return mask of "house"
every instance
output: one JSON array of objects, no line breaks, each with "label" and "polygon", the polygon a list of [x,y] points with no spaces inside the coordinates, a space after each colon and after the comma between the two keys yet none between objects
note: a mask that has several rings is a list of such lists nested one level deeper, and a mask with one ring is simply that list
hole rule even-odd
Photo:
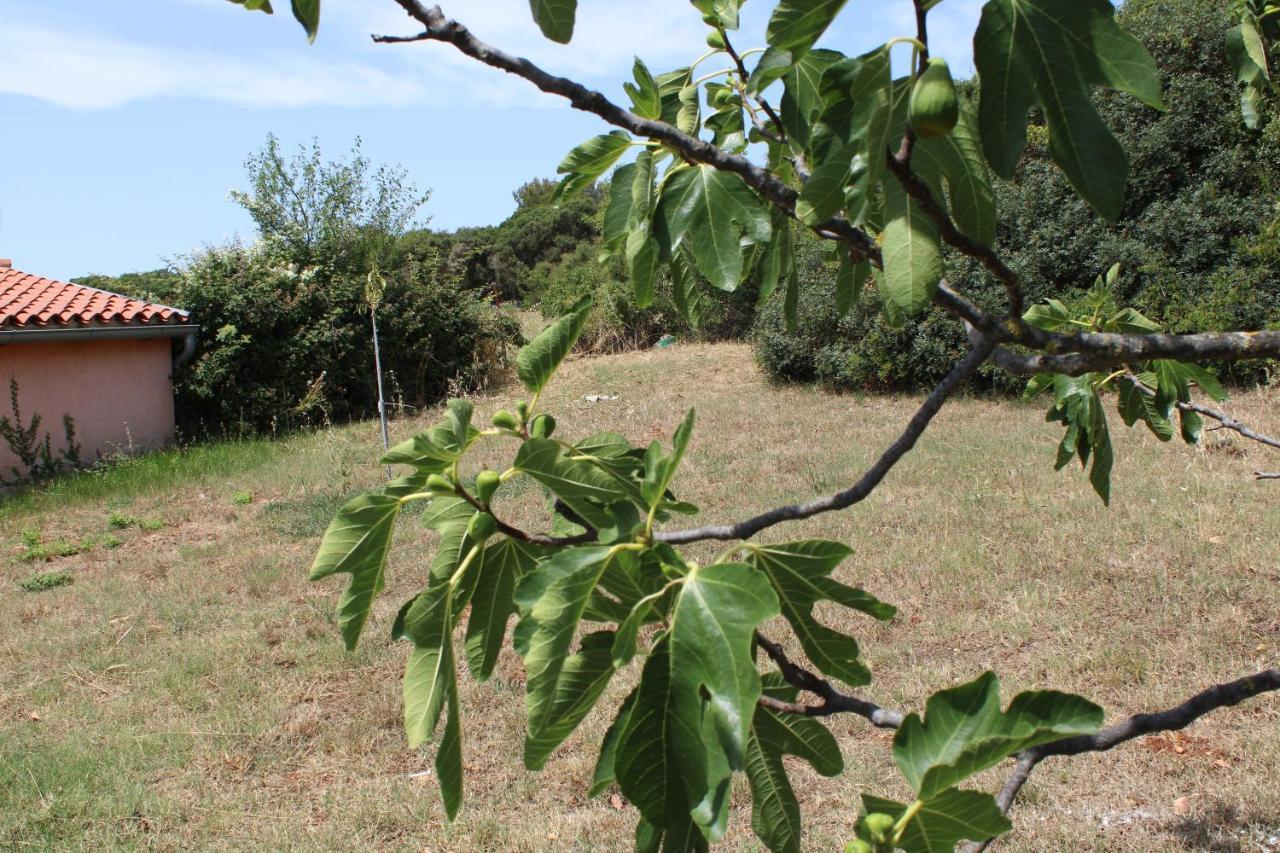
[{"label": "house", "polygon": [[[90,287],[53,280],[16,270],[8,259],[0,259],[0,419],[0,482],[31,474],[33,453],[36,465],[88,463],[109,455],[135,452],[163,445],[173,440],[175,419],[171,376],[175,367],[194,353],[197,326],[190,324],[187,312]],[[32,431],[33,416],[39,416],[38,426]]]}]

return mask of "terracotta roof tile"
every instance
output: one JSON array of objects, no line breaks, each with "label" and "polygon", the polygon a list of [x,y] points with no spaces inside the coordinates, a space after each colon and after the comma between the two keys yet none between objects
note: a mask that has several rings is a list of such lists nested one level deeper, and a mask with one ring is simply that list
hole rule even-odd
[{"label": "terracotta roof tile", "polygon": [[112,325],[168,325],[185,323],[190,315],[177,309],[90,287],[58,281],[26,273],[0,265],[0,329],[7,328],[15,329]]}]

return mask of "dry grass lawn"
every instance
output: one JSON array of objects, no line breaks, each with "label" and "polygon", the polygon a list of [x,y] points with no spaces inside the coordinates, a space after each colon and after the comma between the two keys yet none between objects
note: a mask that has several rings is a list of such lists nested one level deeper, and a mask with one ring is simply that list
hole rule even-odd
[{"label": "dry grass lawn", "polygon": [[[407,751],[400,727],[399,679],[407,648],[386,638],[395,610],[421,583],[433,536],[408,519],[400,527],[387,590],[359,652],[345,655],[331,616],[342,581],[308,584],[305,570],[329,516],[345,497],[378,482],[375,424],[365,424],[277,441],[213,446],[151,459],[0,503],[4,595],[0,610],[0,848],[516,850],[625,849],[636,815],[584,794],[608,716],[597,711],[540,775],[520,766],[523,713],[520,661],[508,651],[490,684],[463,683],[467,804],[455,825],[446,825],[430,774],[430,754]],[[766,533],[775,540],[819,536],[848,541],[858,553],[839,572],[902,610],[890,626],[838,613],[834,619],[860,638],[878,679],[869,693],[884,704],[917,709],[930,691],[994,668],[1007,691],[1050,686],[1083,693],[1103,705],[1111,718],[1165,706],[1204,686],[1276,664],[1280,632],[1280,486],[1252,481],[1254,468],[1280,468],[1280,456],[1215,431],[1201,450],[1161,445],[1144,432],[1120,430],[1113,508],[1104,509],[1077,468],[1055,474],[1051,466],[1058,430],[1027,405],[973,399],[956,401],[874,498],[857,508]],[[717,522],[842,486],[893,438],[917,400],[840,396],[766,384],[743,346],[692,346],[570,363],[546,400],[566,433],[618,429],[638,442],[668,437],[687,407],[697,406],[700,423],[677,489]],[[1141,740],[1109,754],[1046,762],[1024,791],[1005,850],[1259,850],[1280,830],[1280,696],[1219,712],[1178,736]],[[846,775],[827,781],[795,767],[812,850],[839,850],[850,836],[860,792],[904,793],[888,752],[890,736],[852,717],[832,721],[846,758]],[[39,563],[21,561],[23,530],[52,543],[103,536],[112,511],[163,521],[160,529],[116,531],[121,543]],[[1255,391],[1228,404],[1259,429],[1280,434],[1280,395]],[[73,584],[37,593],[22,592],[16,582],[40,570],[70,572]],[[725,849],[755,850],[744,790]],[[476,401],[485,416],[513,399],[500,393]],[[617,401],[589,404],[592,393],[619,394]],[[511,511],[531,524],[533,511],[522,502]],[[994,790],[1007,768],[979,780]],[[406,436],[420,424],[400,421],[395,433]],[[622,695],[623,677],[603,703]]]}]

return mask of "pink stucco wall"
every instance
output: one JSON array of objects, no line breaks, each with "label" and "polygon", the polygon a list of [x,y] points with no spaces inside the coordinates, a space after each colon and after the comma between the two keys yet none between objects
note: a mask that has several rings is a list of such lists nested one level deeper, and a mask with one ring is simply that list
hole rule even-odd
[{"label": "pink stucco wall", "polygon": [[[162,445],[173,439],[174,413],[171,379],[171,344],[168,338],[155,339],[24,343],[0,345],[0,413],[12,419],[9,397],[10,377],[18,379],[19,403],[24,426],[35,412],[42,415],[41,432],[49,431],[55,452],[64,446],[63,414],[70,414],[74,419],[76,441],[81,445],[81,459],[87,462],[119,452],[131,453]],[[11,468],[19,462],[5,442],[0,440],[0,476],[12,476]]]}]

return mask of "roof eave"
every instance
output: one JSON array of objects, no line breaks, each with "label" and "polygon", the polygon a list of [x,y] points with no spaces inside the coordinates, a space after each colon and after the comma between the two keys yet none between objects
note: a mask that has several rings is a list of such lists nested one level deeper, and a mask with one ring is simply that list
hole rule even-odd
[{"label": "roof eave", "polygon": [[0,329],[0,345],[45,342],[68,342],[92,340],[137,339],[156,338],[176,338],[196,334],[200,326],[193,324],[136,325],[38,328]]}]

